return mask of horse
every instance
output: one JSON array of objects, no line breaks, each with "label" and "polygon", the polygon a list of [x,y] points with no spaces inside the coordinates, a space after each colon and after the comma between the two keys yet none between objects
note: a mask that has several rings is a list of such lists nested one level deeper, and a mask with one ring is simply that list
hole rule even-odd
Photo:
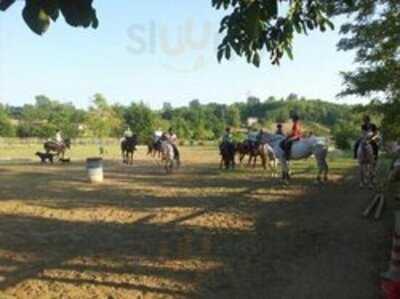
[{"label": "horse", "polygon": [[172,173],[176,159],[174,149],[172,145],[172,144],[165,140],[160,142],[160,146],[161,160],[164,164],[164,168],[165,168],[167,174]]},{"label": "horse", "polygon": [[282,144],[286,137],[281,135],[273,134],[266,134],[266,141],[271,147],[276,157],[279,161],[281,165],[282,179],[287,183],[290,179],[290,169],[289,160],[300,160],[309,158],[312,154],[315,157],[318,168],[317,181],[322,182],[321,176],[323,175],[323,180],[326,181],[328,180],[328,176],[329,168],[327,161],[328,150],[327,146],[326,141],[321,138],[314,136],[307,137],[295,142],[291,148],[291,152],[290,159],[288,160],[282,147]]},{"label": "horse", "polygon": [[136,152],[137,140],[137,136],[135,135],[131,137],[127,137],[122,140],[120,145],[121,147],[121,152],[123,163],[125,163],[129,165],[132,165],[133,163],[133,157],[135,150]]},{"label": "horse", "polygon": [[220,151],[221,157],[220,168],[221,170],[224,165],[226,170],[230,168],[233,169],[235,168],[235,145],[236,144],[232,143],[223,142],[220,146]]},{"label": "horse", "polygon": [[241,165],[246,155],[250,156],[249,157],[247,165],[249,168],[252,164],[254,169],[255,168],[258,155],[259,155],[258,149],[255,146],[254,148],[246,141],[242,142],[239,142],[236,147],[236,152],[237,152],[239,156],[239,161]]},{"label": "horse", "polygon": [[357,151],[357,160],[359,165],[360,181],[360,188],[362,188],[366,185],[368,185],[372,188],[375,183],[376,168],[377,162],[373,150],[373,148],[369,141],[369,136],[368,134],[362,137],[359,144]]},{"label": "horse", "polygon": [[153,158],[156,157],[156,154],[160,159],[161,155],[161,144],[158,140],[158,142],[151,141],[147,144],[148,150],[147,155],[151,155]]},{"label": "horse", "polygon": [[263,169],[266,170],[268,165],[268,167],[272,176],[275,177],[277,173],[277,167],[278,161],[275,153],[272,147],[267,143],[258,145],[256,152],[256,155],[254,159],[254,163],[253,167],[255,167],[257,156],[260,156],[262,163]]},{"label": "horse", "polygon": [[249,154],[248,166],[252,165],[255,169],[257,161],[257,157],[260,157],[264,170],[266,170],[268,166],[274,175],[277,165],[277,160],[274,151],[270,145],[266,141],[258,145],[254,148],[251,148],[249,144],[245,142],[241,143],[237,143],[236,150],[239,155],[239,160],[241,165],[245,156]]},{"label": "horse", "polygon": [[51,153],[49,152],[54,152],[58,158],[64,158],[65,152],[68,148],[69,150],[71,146],[71,142],[70,139],[63,139],[65,140],[61,143],[59,143],[52,141],[48,141],[43,144],[44,148],[47,154]]}]

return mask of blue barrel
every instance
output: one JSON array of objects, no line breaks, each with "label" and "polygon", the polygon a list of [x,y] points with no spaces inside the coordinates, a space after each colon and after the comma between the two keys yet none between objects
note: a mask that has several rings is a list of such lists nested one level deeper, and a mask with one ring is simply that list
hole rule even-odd
[{"label": "blue barrel", "polygon": [[103,182],[104,177],[103,174],[103,162],[102,158],[88,158],[86,161],[86,166],[88,174],[89,181],[93,183],[99,183]]}]

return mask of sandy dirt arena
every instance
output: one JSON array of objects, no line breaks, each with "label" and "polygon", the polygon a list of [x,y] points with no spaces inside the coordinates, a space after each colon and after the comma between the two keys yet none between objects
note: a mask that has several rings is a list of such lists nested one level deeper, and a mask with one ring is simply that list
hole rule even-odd
[{"label": "sandy dirt arena", "polygon": [[83,152],[72,154],[72,163],[68,165],[41,165],[35,160],[12,160],[0,162],[0,298],[266,298],[270,299],[291,298],[297,299],[324,298],[379,298],[379,273],[387,271],[393,223],[391,212],[395,203],[389,205],[383,221],[366,220],[360,216],[371,196],[368,191],[360,191],[357,187],[353,160],[339,159],[331,163],[331,181],[324,187],[313,185],[314,172],[313,161],[294,164],[294,181],[288,186],[283,186],[261,169],[253,170],[242,167],[233,172],[218,170],[219,157],[216,150],[211,148],[188,147],[183,149],[183,168],[168,176],[141,148],[133,166],[121,165],[116,150],[107,156],[104,167],[106,181],[100,185],[92,185],[87,182]]}]

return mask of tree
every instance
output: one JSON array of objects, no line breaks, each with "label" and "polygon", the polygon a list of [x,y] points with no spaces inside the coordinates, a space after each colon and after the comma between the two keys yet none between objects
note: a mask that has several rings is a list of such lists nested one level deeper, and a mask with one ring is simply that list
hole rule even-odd
[{"label": "tree", "polygon": [[86,119],[86,124],[89,131],[91,135],[98,138],[111,137],[116,137],[118,132],[122,126],[122,122],[117,113],[112,107],[108,105],[107,100],[103,95],[99,94],[95,94],[93,101],[93,105],[89,109]]},{"label": "tree", "polygon": [[235,105],[231,105],[227,110],[226,116],[228,125],[233,127],[236,128],[240,127],[241,121],[239,108]]},{"label": "tree", "polygon": [[0,104],[0,136],[5,137],[11,137],[15,135],[15,129],[8,114],[6,109]]},{"label": "tree", "polygon": [[162,118],[167,120],[171,120],[173,116],[173,108],[171,104],[172,103],[166,102],[163,103],[162,114]]},{"label": "tree", "polygon": [[[61,13],[65,20],[69,25],[77,27],[87,27],[92,26],[93,28],[97,28],[98,22],[95,9],[92,6],[93,0],[76,0],[72,1],[68,0],[25,0],[25,6],[22,12],[23,19],[32,31],[38,34],[42,34],[47,31],[51,23],[56,21]],[[4,11],[17,1],[15,0],[0,0],[0,10]]]},{"label": "tree", "polygon": [[152,135],[155,129],[157,115],[153,111],[142,102],[139,103],[132,103],[125,111],[124,115],[124,119],[126,123],[131,129],[135,134],[137,134],[140,142],[144,143],[148,142],[148,140]]},{"label": "tree", "polygon": [[389,138],[396,138],[398,132],[395,128],[400,126],[400,120],[398,116],[396,117],[393,112],[398,110],[400,103],[400,63],[400,2],[393,0],[365,1],[358,0],[353,9],[349,11],[354,17],[354,22],[343,25],[341,31],[345,36],[338,44],[339,49],[345,51],[356,51],[356,57],[355,62],[361,66],[354,71],[343,73],[345,85],[345,90],[340,94],[341,96],[354,95],[365,97],[373,97],[382,101],[384,107],[380,109],[385,117],[383,122],[384,130]]},{"label": "tree", "polygon": [[[334,28],[329,18],[333,12],[345,10],[352,6],[353,2],[358,0],[292,0],[288,1],[278,0],[212,0],[212,6],[218,10],[223,9],[229,12],[221,21],[220,30],[224,37],[218,49],[218,59],[220,60],[224,57],[229,60],[233,52],[240,56],[244,56],[247,60],[257,66],[260,65],[262,51],[270,52],[270,58],[273,64],[278,64],[285,53],[292,59],[292,42],[295,33],[306,34],[310,31],[317,29],[324,31],[328,28]],[[25,6],[22,13],[25,21],[31,30],[38,34],[43,34],[48,29],[51,22],[55,22],[61,13],[69,25],[76,26],[97,28],[98,22],[96,11],[92,5],[94,0],[25,0]],[[16,0],[0,0],[0,10],[6,11]]]},{"label": "tree", "polygon": [[20,109],[14,108],[10,110],[16,112],[15,116],[18,121],[17,134],[20,137],[33,137],[50,138],[54,136],[57,130],[61,130],[66,137],[73,138],[79,136],[79,127],[83,121],[85,112],[76,108],[70,103],[61,103],[50,98],[44,95],[35,96],[35,105],[26,105]]}]

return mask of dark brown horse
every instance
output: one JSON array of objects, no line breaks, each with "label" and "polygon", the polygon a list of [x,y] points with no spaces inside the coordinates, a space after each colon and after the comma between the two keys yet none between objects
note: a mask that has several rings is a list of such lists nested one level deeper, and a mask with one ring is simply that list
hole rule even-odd
[{"label": "dark brown horse", "polygon": [[247,155],[249,156],[248,165],[249,166],[250,166],[252,161],[253,161],[253,167],[255,167],[257,156],[256,147],[252,148],[249,142],[244,141],[246,142],[239,142],[236,146],[236,152],[238,153],[239,157],[239,163],[242,164],[243,160]]},{"label": "dark brown horse", "polygon": [[71,146],[71,142],[70,139],[63,139],[65,140],[61,143],[58,143],[53,141],[49,141],[44,143],[44,148],[47,154],[52,152],[55,153],[58,158],[64,158],[65,153],[68,148],[69,150]]},{"label": "dark brown horse", "polygon": [[222,143],[219,148],[221,156],[220,168],[221,170],[224,165],[225,169],[233,168],[234,170],[235,166],[235,156],[236,148],[235,144],[231,143]]},{"label": "dark brown horse", "polygon": [[155,142],[152,140],[150,141],[149,141],[147,145],[148,149],[147,155],[151,155],[153,158],[157,156],[159,159],[161,156],[161,142]]},{"label": "dark brown horse", "polygon": [[129,165],[131,165],[133,164],[133,160],[134,152],[136,151],[137,141],[137,136],[135,135],[131,137],[126,137],[125,139],[121,141],[121,152],[123,163],[125,163]]},{"label": "dark brown horse", "polygon": [[254,169],[256,166],[258,156],[261,158],[262,167],[266,170],[268,165],[272,172],[275,172],[276,164],[276,158],[272,148],[266,144],[258,144],[253,147],[252,148],[248,142],[244,142],[236,144],[236,151],[239,155],[240,164],[242,164],[244,158],[248,154],[249,158],[247,166],[249,167],[252,166]]}]

